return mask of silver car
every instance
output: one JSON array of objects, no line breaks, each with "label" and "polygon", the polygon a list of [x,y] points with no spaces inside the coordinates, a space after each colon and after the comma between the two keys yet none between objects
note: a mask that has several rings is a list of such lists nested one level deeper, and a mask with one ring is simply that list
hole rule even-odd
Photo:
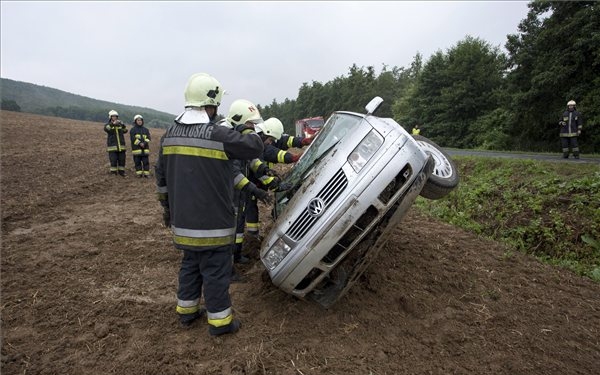
[{"label": "silver car", "polygon": [[384,245],[390,234],[406,213],[419,194],[427,198],[436,199],[443,197],[458,185],[459,179],[456,166],[446,152],[425,137],[410,135],[391,118],[380,118],[372,115],[383,100],[377,96],[366,106],[367,114],[340,111],[333,113],[310,146],[284,179],[294,187],[277,195],[274,209],[275,223],[263,242],[260,254],[263,263],[273,283],[286,292],[298,297],[311,299],[328,308],[345,294]]}]

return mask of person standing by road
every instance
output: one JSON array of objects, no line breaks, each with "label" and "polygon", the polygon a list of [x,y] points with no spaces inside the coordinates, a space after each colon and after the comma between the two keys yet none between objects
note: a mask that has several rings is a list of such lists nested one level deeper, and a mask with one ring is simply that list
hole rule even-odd
[{"label": "person standing by road", "polygon": [[149,130],[144,125],[144,119],[140,114],[134,116],[134,125],[130,132],[130,136],[133,158],[137,177],[142,178],[148,178],[150,173],[149,170],[149,153],[150,155],[149,143],[151,140],[151,136]]},{"label": "person standing by road", "polygon": [[104,130],[107,134],[107,148],[110,164],[110,174],[119,175],[125,177],[126,149],[126,145],[124,135],[128,131],[126,125],[124,124],[118,119],[119,115],[114,109],[109,112],[109,122],[104,126]]},{"label": "person standing by road", "polygon": [[420,135],[420,132],[421,130],[418,124],[414,125],[414,126],[412,130],[412,135]]},{"label": "person standing by road", "polygon": [[163,217],[165,225],[172,229],[174,246],[183,252],[179,275],[176,312],[183,327],[188,327],[203,314],[199,304],[203,293],[210,335],[216,336],[238,331],[241,325],[239,319],[234,319],[229,289],[232,266],[232,247],[235,241],[236,223],[233,198],[233,159],[249,160],[259,157],[263,151],[263,141],[253,130],[242,124],[232,129],[216,124],[217,111],[224,91],[220,83],[213,77],[205,73],[196,73],[189,78],[185,91],[185,111],[176,118],[161,140],[158,160],[155,167],[158,197],[164,209]]},{"label": "person standing by road", "polygon": [[561,120],[559,121],[561,145],[562,147],[563,158],[568,158],[571,150],[575,159],[579,159],[579,150],[577,137],[581,134],[583,123],[581,113],[576,110],[576,103],[574,100],[570,100],[567,104],[567,108],[563,114]]}]

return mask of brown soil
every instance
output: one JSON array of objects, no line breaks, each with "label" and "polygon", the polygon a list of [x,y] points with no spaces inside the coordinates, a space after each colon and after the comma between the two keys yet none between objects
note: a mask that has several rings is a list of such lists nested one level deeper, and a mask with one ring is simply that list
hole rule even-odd
[{"label": "brown soil", "polygon": [[[260,261],[244,269],[246,282],[230,286],[235,310],[244,325],[239,333],[217,338],[209,337],[205,321],[189,330],[180,329],[175,312],[175,294],[180,255],[171,245],[170,233],[161,223],[161,209],[155,198],[154,180],[134,179],[131,156],[128,152],[126,179],[109,175],[102,124],[1,111],[2,247],[1,256],[2,374],[426,374],[597,374],[600,367],[600,285],[561,269],[554,268],[505,247],[412,211],[361,280],[329,311],[313,303],[295,299],[261,280],[262,268]],[[151,128],[155,146],[152,162],[156,159],[156,144],[162,131]],[[262,213],[265,229],[270,226],[268,214]]]}]

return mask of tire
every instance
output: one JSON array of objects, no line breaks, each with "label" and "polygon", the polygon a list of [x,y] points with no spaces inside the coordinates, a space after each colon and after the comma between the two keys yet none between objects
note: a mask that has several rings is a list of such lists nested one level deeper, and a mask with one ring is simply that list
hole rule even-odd
[{"label": "tire", "polygon": [[413,137],[421,147],[427,154],[431,155],[435,163],[433,171],[423,188],[420,195],[428,199],[440,199],[449,194],[452,190],[458,186],[459,182],[459,176],[457,167],[455,163],[448,154],[435,143],[427,138],[419,135],[413,135]]}]

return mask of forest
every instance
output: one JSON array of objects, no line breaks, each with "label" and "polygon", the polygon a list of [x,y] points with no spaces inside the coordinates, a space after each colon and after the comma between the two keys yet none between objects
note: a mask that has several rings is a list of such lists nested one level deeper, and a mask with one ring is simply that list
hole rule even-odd
[{"label": "forest", "polygon": [[376,95],[385,99],[376,115],[393,118],[408,130],[416,124],[420,125],[422,134],[447,147],[486,149],[491,150],[556,151],[559,147],[558,122],[569,100],[575,100],[584,120],[584,126],[579,141],[583,153],[600,153],[600,8],[597,2],[581,2],[535,1],[530,3],[527,17],[520,22],[517,33],[508,35],[505,47],[507,53],[477,37],[467,36],[445,51],[438,51],[425,61],[418,51],[409,67],[392,67],[384,65],[378,74],[374,66],[360,67],[355,64],[350,67],[348,73],[325,83],[313,81],[302,85],[295,100],[275,101],[260,108],[263,118],[279,117],[286,126],[286,130],[292,133],[295,119],[316,116],[326,116],[337,110],[364,112],[363,106]]}]

